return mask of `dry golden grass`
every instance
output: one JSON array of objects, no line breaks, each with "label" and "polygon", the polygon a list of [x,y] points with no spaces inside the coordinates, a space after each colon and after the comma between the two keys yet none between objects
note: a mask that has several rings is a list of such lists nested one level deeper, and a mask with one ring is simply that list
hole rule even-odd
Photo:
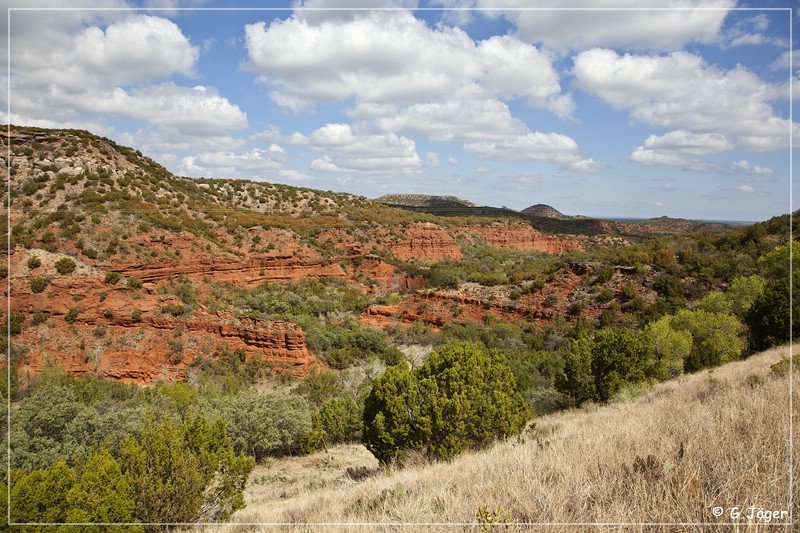
[{"label": "dry golden grass", "polygon": [[[317,529],[324,523],[336,523],[331,529],[359,531],[421,529],[423,523],[439,523],[424,528],[443,531],[488,529],[490,523],[505,523],[501,530],[524,529],[523,523],[551,524],[547,531],[570,531],[594,529],[591,523],[608,523],[612,530],[638,531],[677,528],[649,524],[684,523],[680,530],[708,530],[696,523],[713,524],[710,529],[765,530],[765,524],[744,518],[750,505],[773,510],[787,510],[789,503],[789,376],[777,377],[770,372],[770,365],[788,353],[788,346],[759,354],[743,361],[662,384],[638,399],[601,407],[595,406],[540,418],[522,438],[500,443],[488,450],[462,455],[454,461],[382,473],[359,482],[351,482],[274,497],[254,497],[253,484],[248,489],[248,506],[233,516],[232,523],[290,523],[283,526],[227,526],[231,530]],[[731,521],[728,508],[743,507],[737,526],[722,525]],[[715,505],[727,510],[719,519],[711,514]]]}]

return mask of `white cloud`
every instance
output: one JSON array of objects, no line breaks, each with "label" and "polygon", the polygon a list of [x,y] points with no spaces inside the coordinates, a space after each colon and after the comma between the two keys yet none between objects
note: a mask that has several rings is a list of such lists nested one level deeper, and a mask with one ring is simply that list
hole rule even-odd
[{"label": "white cloud", "polygon": [[[328,21],[345,21],[357,18],[362,18],[368,14],[368,10],[351,10],[341,9],[353,5],[362,8],[382,8],[386,7],[413,8],[418,6],[418,0],[363,0],[343,6],[341,0],[294,0],[290,3],[294,9],[294,17],[316,24]],[[335,8],[332,10],[326,9]]]},{"label": "white cloud", "polygon": [[567,170],[578,173],[596,173],[607,169],[608,165],[590,158],[586,158],[563,165],[563,170]]},{"label": "white cloud", "polygon": [[449,157],[448,158],[448,162],[451,166],[455,166],[459,165],[459,162],[457,158],[451,156]]},{"label": "white cloud", "polygon": [[580,88],[599,97],[616,109],[627,109],[635,121],[655,126],[680,129],[695,133],[721,134],[730,140],[734,146],[764,151],[777,149],[788,145],[789,121],[775,115],[768,101],[775,97],[778,88],[767,83],[741,65],[728,71],[706,64],[702,57],[685,52],[676,52],[666,55],[621,55],[609,49],[593,49],[577,55],[574,59],[573,73]]},{"label": "white cloud", "polygon": [[651,135],[645,140],[644,145],[645,148],[656,150],[666,150],[695,155],[701,155],[710,154],[732,149],[733,145],[724,135],[716,133],[695,133],[684,130],[676,130],[667,133],[661,136]]},{"label": "white cloud", "polygon": [[752,17],[740,20],[727,30],[721,39],[720,43],[723,48],[727,47],[748,46],[769,45],[783,48],[787,48],[789,44],[787,39],[780,37],[770,36],[760,33],[766,30],[769,26],[770,21],[766,14],[762,13]]},{"label": "white cloud", "polygon": [[440,163],[439,158],[437,154],[432,152],[427,152],[425,155],[425,164],[430,167],[438,167]]},{"label": "white cloud", "polygon": [[189,42],[175,23],[166,19],[145,15],[134,15],[108,25],[105,30],[97,26],[91,26],[71,36],[61,36],[47,51],[35,52],[24,43],[16,47],[17,42],[12,41],[15,74],[20,76],[26,88],[44,88],[54,85],[65,91],[79,92],[89,86],[108,88],[133,83],[167,78],[176,73],[193,76],[199,50]]},{"label": "white cloud", "polygon": [[770,70],[787,70],[790,65],[790,55],[792,59],[791,64],[796,71],[800,66],[800,50],[794,50],[791,55],[789,51],[784,52],[772,63],[770,65]]},{"label": "white cloud", "polygon": [[424,133],[432,140],[437,141],[457,140],[462,141],[500,140],[510,135],[517,135],[525,133],[527,129],[523,122],[513,117],[505,103],[493,98],[472,98],[468,95],[462,98],[455,94],[453,99],[441,102],[427,102],[410,105],[399,112],[375,120],[376,126],[383,131],[412,131]]},{"label": "white cloud", "polygon": [[738,160],[731,163],[732,168],[735,170],[750,174],[761,175],[770,174],[775,171],[771,168],[766,166],[754,165],[745,160]]},{"label": "white cloud", "polygon": [[630,156],[630,160],[636,162],[648,165],[658,165],[679,166],[687,163],[687,157],[680,153],[659,151],[645,148],[641,146],[635,149]]},{"label": "white cloud", "polygon": [[748,23],[757,31],[765,31],[769,26],[769,19],[765,13],[761,13],[749,18]]},{"label": "white cloud", "polygon": [[742,184],[735,189],[740,192],[744,193],[748,195],[759,196],[769,196],[769,193],[759,188],[752,186],[748,184]]},{"label": "white cloud", "polygon": [[191,176],[200,177],[229,178],[246,178],[271,181],[295,181],[309,179],[309,177],[293,169],[286,169],[283,165],[287,156],[285,150],[274,142],[265,149],[256,147],[245,151],[204,151],[196,155],[186,156],[181,159],[179,167],[181,171]]},{"label": "white cloud", "polygon": [[[616,0],[612,7],[631,8],[626,10],[604,11],[592,10],[580,11],[550,10],[486,11],[487,16],[496,16],[499,12],[516,26],[516,35],[531,42],[539,42],[550,48],[562,51],[584,49],[597,46],[625,48],[639,50],[677,50],[692,42],[708,43],[717,40],[728,10],[736,5],[736,0]],[[483,8],[530,7],[530,2],[525,0],[475,0],[476,5]],[[568,6],[572,8],[599,8],[597,0],[572,0]],[[654,12],[635,8],[689,8],[698,6],[722,8],[718,10],[670,10]],[[563,0],[538,0],[535,7],[564,7]]]},{"label": "white cloud", "polygon": [[167,127],[185,135],[215,135],[224,130],[244,128],[247,124],[246,114],[237,106],[232,104],[212,87],[198,86],[192,88],[179,86],[171,82],[161,84],[135,87],[131,89],[116,88],[108,89],[88,88],[84,92],[70,93],[53,87],[45,99],[20,91],[14,94],[15,109],[33,116],[40,116],[47,113],[48,107],[52,109],[49,114],[56,120],[63,119],[67,120],[73,115],[92,115],[124,117],[148,122],[149,124]]},{"label": "white cloud", "polygon": [[477,173],[484,174],[490,173],[492,171],[490,169],[484,166],[479,166],[475,168],[475,170]]},{"label": "white cloud", "polygon": [[511,161],[538,160],[560,163],[574,163],[581,160],[577,143],[571,137],[556,133],[529,132],[523,135],[510,136],[501,140],[469,142],[464,145],[464,150],[490,159]]},{"label": "white cloud", "polygon": [[354,97],[358,103],[387,104],[408,104],[446,99],[463,88],[476,85],[485,97],[523,98],[532,106],[550,109],[564,116],[572,111],[571,99],[561,94],[559,78],[548,56],[534,46],[507,35],[475,41],[460,28],[441,25],[433,29],[407,11],[378,12],[368,11],[357,17],[327,17],[309,22],[307,12],[288,19],[250,24],[245,27],[246,45],[249,56],[248,67],[262,75],[258,79],[274,88],[270,97],[280,105],[296,110],[301,110],[317,102],[332,102]]},{"label": "white cloud", "polygon": [[[216,89],[207,86],[185,87],[166,80],[177,74],[194,77],[199,51],[172,21],[156,16],[120,14],[108,21],[79,10],[66,12],[64,22],[45,15],[39,20],[40,26],[32,26],[26,11],[18,21],[14,12],[12,29],[13,65],[12,91],[15,114],[27,123],[47,121],[53,126],[61,127],[78,122],[104,122],[111,117],[122,117],[141,121],[175,132],[180,136],[219,136],[222,130],[244,128],[247,124],[246,113],[218,93]],[[45,46],[20,31],[17,22],[40,38],[51,38]],[[104,28],[97,25],[82,27],[87,21],[96,23],[107,22]]]},{"label": "white cloud", "polygon": [[399,136],[393,133],[383,134],[363,134],[355,132],[349,124],[327,124],[309,134],[308,139],[311,148],[323,154],[320,158],[312,160],[311,169],[324,172],[382,174],[389,175],[418,173],[421,167],[421,161],[417,153],[414,141],[406,137]]}]

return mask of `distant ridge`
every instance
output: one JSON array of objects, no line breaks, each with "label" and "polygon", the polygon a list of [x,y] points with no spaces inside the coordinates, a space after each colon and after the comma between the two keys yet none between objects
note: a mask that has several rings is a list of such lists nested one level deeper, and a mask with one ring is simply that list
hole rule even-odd
[{"label": "distant ridge", "polygon": [[377,198],[377,201],[387,204],[394,205],[414,207],[433,207],[437,208],[460,207],[476,207],[475,203],[452,196],[431,195],[415,194],[388,194]]},{"label": "distant ridge", "polygon": [[536,204],[520,211],[525,214],[540,217],[551,218],[565,220],[573,218],[563,214],[551,206],[544,204]]}]

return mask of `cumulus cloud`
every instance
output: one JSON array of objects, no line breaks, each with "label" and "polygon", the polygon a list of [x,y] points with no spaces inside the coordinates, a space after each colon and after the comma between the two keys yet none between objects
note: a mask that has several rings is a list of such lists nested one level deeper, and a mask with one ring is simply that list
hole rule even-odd
[{"label": "cumulus cloud", "polygon": [[695,133],[685,130],[675,130],[660,136],[651,135],[644,141],[643,145],[636,148],[631,155],[629,159],[643,164],[652,165],[656,164],[672,166],[684,166],[691,164],[697,168],[698,160],[692,156],[712,154],[732,149],[734,146],[724,135],[716,133]]},{"label": "cumulus cloud", "polygon": [[109,89],[90,87],[80,92],[69,92],[53,86],[45,98],[36,93],[14,92],[14,106],[16,110],[33,117],[48,115],[56,122],[66,121],[78,116],[113,116],[145,121],[150,124],[167,127],[185,135],[216,135],[222,130],[244,128],[247,124],[246,114],[238,107],[220,95],[216,89],[204,86],[188,87],[178,86],[170,81],[161,84],[138,86],[128,89],[117,87]]},{"label": "cumulus cloud", "polygon": [[348,124],[332,124],[328,123],[307,136],[310,147],[323,155],[311,162],[311,168],[320,172],[379,174],[390,175],[419,173],[421,166],[421,159],[417,153],[414,141],[406,137],[399,136],[393,133],[383,134],[365,134],[357,132]]},{"label": "cumulus cloud", "polygon": [[310,23],[305,12],[285,20],[275,20],[269,24],[261,22],[245,26],[246,47],[249,55],[248,68],[261,74],[259,79],[274,88],[270,97],[280,105],[298,110],[317,102],[331,102],[353,97],[360,103],[387,104],[410,104],[443,99],[468,86],[478,86],[486,97],[523,98],[532,106],[552,109],[557,113],[565,114],[571,111],[571,101],[562,95],[558,75],[552,65],[550,57],[535,47],[505,34],[476,42],[459,27],[443,26],[432,28],[408,11],[369,11],[357,17],[329,18]]},{"label": "cumulus cloud", "polygon": [[[627,10],[601,11],[597,10],[575,11],[501,10],[508,7],[530,7],[530,2],[523,0],[474,0],[476,7],[498,9],[484,12],[489,16],[503,16],[516,26],[516,35],[531,42],[538,42],[550,48],[561,51],[586,49],[592,47],[617,47],[636,50],[652,50],[675,51],[692,42],[709,43],[719,39],[722,26],[729,9],[736,6],[736,0],[617,0],[613,5]],[[572,0],[568,6],[576,8],[598,8],[597,0]],[[703,10],[681,9],[654,12],[635,8],[672,8],[706,7],[721,8],[717,10]],[[563,7],[564,3],[560,0],[539,0],[535,7]]]},{"label": "cumulus cloud", "polygon": [[270,180],[295,181],[308,179],[309,177],[295,170],[285,168],[284,163],[287,157],[286,151],[280,146],[274,143],[265,148],[256,147],[245,151],[203,151],[196,155],[186,156],[181,159],[180,170],[191,176],[200,177],[231,178],[247,178],[259,180]]},{"label": "cumulus cloud", "polygon": [[745,160],[738,160],[731,163],[732,168],[737,171],[750,174],[761,175],[770,174],[774,172],[772,168],[765,166],[758,165],[754,165],[749,162]]},{"label": "cumulus cloud", "polygon": [[735,189],[742,193],[749,195],[758,196],[767,196],[770,194],[765,191],[759,188],[752,186],[748,184],[742,184]]},{"label": "cumulus cloud", "polygon": [[16,47],[16,41],[12,41],[14,72],[19,73],[27,88],[47,87],[53,84],[64,90],[79,91],[88,85],[104,87],[110,87],[167,78],[176,73],[192,76],[199,53],[198,47],[193,46],[175,23],[163,18],[146,15],[134,15],[108,25],[105,30],[97,26],[91,26],[71,36],[63,36],[43,53],[30,53],[30,48],[23,45]]},{"label": "cumulus cloud", "polygon": [[[740,65],[727,71],[707,64],[702,57],[685,52],[674,52],[667,55],[621,55],[609,49],[593,49],[577,55],[574,59],[573,73],[578,87],[597,96],[618,110],[626,109],[635,121],[655,126],[685,130],[697,134],[720,134],[732,142],[734,146],[763,151],[773,150],[787,146],[790,124],[788,120],[775,115],[768,101],[774,98],[777,89]],[[791,125],[791,129],[797,133],[797,125]],[[706,142],[712,137],[701,137]]]},{"label": "cumulus cloud", "polygon": [[676,130],[667,133],[661,136],[651,135],[644,141],[644,148],[655,150],[670,151],[695,155],[701,155],[717,153],[723,151],[733,149],[733,144],[724,135],[716,133],[695,133],[684,130]]},{"label": "cumulus cloud", "polygon": [[[57,127],[81,121],[97,121],[103,123],[110,117],[123,117],[170,129],[182,135],[215,136],[222,130],[244,128],[247,124],[246,114],[211,87],[200,85],[193,87],[178,86],[168,79],[175,75],[194,76],[199,51],[173,22],[163,18],[146,15],[120,15],[103,27],[93,25],[68,33],[58,32],[44,49],[26,35],[17,36],[16,22],[12,29],[13,66],[12,89],[15,114],[35,121],[45,118]],[[38,36],[50,35],[54,29],[66,29],[86,22],[70,11],[66,22],[62,21],[51,27],[41,27],[35,31]],[[45,24],[51,19],[45,17],[38,22]]]},{"label": "cumulus cloud", "polygon": [[512,116],[507,105],[499,100],[491,98],[455,98],[446,101],[419,103],[408,106],[396,113],[375,119],[375,124],[381,131],[409,131],[425,133],[432,141],[449,141],[453,140],[464,141],[499,140],[511,135],[523,134],[527,129],[524,123]]},{"label": "cumulus cloud", "polygon": [[[512,160],[538,160],[572,165],[575,171],[595,171],[599,164],[583,160],[574,141],[570,137],[531,131],[526,124],[512,115],[507,101],[520,99],[532,107],[547,109],[563,118],[570,118],[575,108],[571,95],[563,93],[550,55],[510,35],[493,36],[482,40],[474,40],[460,28],[440,24],[432,28],[408,11],[374,12],[308,18],[308,12],[297,13],[289,19],[248,25],[245,30],[249,69],[259,73],[259,80],[272,88],[271,97],[275,102],[296,112],[305,111],[318,102],[355,101],[348,113],[361,136],[370,135],[377,139],[405,139],[402,134],[421,133],[434,141],[456,141],[464,143],[463,149],[489,159]],[[312,168],[327,171],[365,171],[366,167],[347,164],[328,151],[312,163]],[[416,168],[416,162],[405,152],[398,155],[401,169]],[[572,143],[567,149],[558,142],[563,137]],[[397,149],[407,150],[407,146],[393,142]],[[324,149],[312,140],[318,151]]]}]

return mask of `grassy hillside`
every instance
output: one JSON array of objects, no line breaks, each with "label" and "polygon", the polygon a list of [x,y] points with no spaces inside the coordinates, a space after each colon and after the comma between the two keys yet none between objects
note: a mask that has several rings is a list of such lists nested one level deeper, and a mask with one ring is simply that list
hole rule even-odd
[{"label": "grassy hillside", "polygon": [[[349,523],[386,523],[377,530],[397,530],[389,524],[418,523],[563,523],[547,531],[575,531],[574,523],[698,522],[716,524],[732,520],[713,516],[712,507],[752,506],[786,510],[788,494],[788,374],[769,368],[788,354],[788,347],[780,347],[710,371],[704,371],[661,384],[649,391],[628,390],[619,400],[603,407],[592,406],[539,418],[520,438],[501,443],[486,451],[464,454],[448,463],[413,466],[399,471],[378,472],[362,481],[352,481],[343,471],[349,466],[351,473],[375,467],[366,452],[362,465],[339,463],[340,447],[287,471],[287,463],[262,466],[254,472],[245,494],[247,506],[232,517],[232,522]],[[272,492],[267,481],[278,471],[306,482],[288,493]],[[432,530],[453,531],[452,526],[442,525]],[[348,448],[347,457],[360,457]],[[799,405],[795,388],[794,405]],[[795,483],[795,503],[799,500]]]}]

